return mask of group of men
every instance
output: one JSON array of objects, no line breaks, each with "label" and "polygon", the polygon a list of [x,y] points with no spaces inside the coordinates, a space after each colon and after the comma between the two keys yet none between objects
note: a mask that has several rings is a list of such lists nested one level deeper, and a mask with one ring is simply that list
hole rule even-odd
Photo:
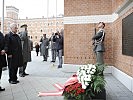
[{"label": "group of men", "polygon": [[[27,25],[25,25],[21,26],[22,31],[17,34],[18,30],[17,24],[13,23],[11,24],[10,25],[10,32],[5,35],[5,37],[0,31],[0,77],[1,79],[2,69],[2,68],[7,66],[8,64],[9,76],[9,83],[14,84],[20,83],[19,82],[17,75],[18,69],[19,67],[19,73],[20,77],[23,77],[30,74],[25,73],[26,65],[27,67],[27,62],[30,62],[31,61],[31,57],[32,43],[29,39],[27,29]],[[4,91],[5,89],[1,87],[0,86],[0,91]]]},{"label": "group of men", "polygon": [[[18,67],[20,67],[19,70],[19,75],[22,77],[28,75],[25,71],[27,65],[28,64],[26,63],[31,61],[31,57],[32,43],[28,37],[27,26],[28,25],[25,25],[21,26],[22,30],[19,34],[17,34],[18,28],[16,24],[14,23],[13,22],[10,26],[11,31],[7,34],[6,33],[5,38],[1,32],[0,33],[0,78],[1,80],[2,68],[7,66],[6,59],[6,55],[4,54],[7,54],[8,67],[9,71],[9,83],[14,84],[20,83],[19,82],[17,79],[17,75]],[[63,52],[63,41],[64,35],[63,37],[63,32],[60,33],[58,32],[55,33],[54,32],[50,38],[51,39],[46,38],[46,34],[43,34],[43,36],[40,41],[41,43],[41,55],[42,55],[44,60],[42,61],[47,61],[49,44],[49,41],[51,41],[52,59],[51,63],[56,61],[56,53],[59,59],[59,63],[58,68],[62,68],[63,58],[62,60]],[[96,63],[103,64],[104,64],[103,56],[103,52],[105,52],[104,43],[105,33],[104,29],[105,25],[105,23],[101,22],[99,22],[98,27],[99,30],[98,31],[93,37],[94,43],[93,42],[94,47],[94,51],[96,55]],[[5,89],[1,87],[0,86],[0,91],[4,91]]]},{"label": "group of men", "polygon": [[[63,58],[62,60],[63,52],[63,43],[64,45],[63,40],[64,42],[63,35],[63,30],[61,30],[60,34],[58,30],[56,33],[52,33],[52,36],[48,39],[46,36],[46,34],[43,34],[43,36],[40,41],[41,42],[40,46],[40,50],[41,54],[43,57],[43,61],[47,61],[48,55],[49,44],[50,45],[51,45],[51,49],[52,58],[51,62],[55,62],[56,61],[56,57],[57,55],[59,59],[59,63],[58,68],[62,68]],[[51,42],[51,44],[48,42],[52,41]]]}]

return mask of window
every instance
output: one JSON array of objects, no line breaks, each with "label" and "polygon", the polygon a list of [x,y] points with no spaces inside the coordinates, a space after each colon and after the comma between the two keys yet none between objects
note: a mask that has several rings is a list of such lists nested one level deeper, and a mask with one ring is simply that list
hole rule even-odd
[{"label": "window", "polygon": [[60,22],[56,22],[56,25],[60,24],[58,23]]},{"label": "window", "polygon": [[51,33],[53,30],[54,29],[51,29]]},{"label": "window", "polygon": [[51,27],[53,24],[53,22],[51,22]]},{"label": "window", "polygon": [[59,28],[57,27],[56,31],[59,31]]},{"label": "window", "polygon": [[64,24],[62,21],[62,26]]},{"label": "window", "polygon": [[37,39],[37,36],[35,36],[35,39]]}]

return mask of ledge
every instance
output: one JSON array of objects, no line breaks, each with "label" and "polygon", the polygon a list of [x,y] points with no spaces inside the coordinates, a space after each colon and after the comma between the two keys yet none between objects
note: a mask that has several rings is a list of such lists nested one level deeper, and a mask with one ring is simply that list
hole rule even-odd
[{"label": "ledge", "polygon": [[[66,73],[76,73],[80,66],[84,66],[83,65],[69,64],[63,64],[63,66],[62,71]],[[108,73],[108,74],[112,73],[112,66],[107,66],[107,68],[105,68],[104,73]]]},{"label": "ledge", "polygon": [[127,11],[131,8],[133,7],[133,0],[127,0],[120,6],[119,7],[115,12],[116,13],[120,16],[124,14],[125,12],[126,14],[126,10]]}]

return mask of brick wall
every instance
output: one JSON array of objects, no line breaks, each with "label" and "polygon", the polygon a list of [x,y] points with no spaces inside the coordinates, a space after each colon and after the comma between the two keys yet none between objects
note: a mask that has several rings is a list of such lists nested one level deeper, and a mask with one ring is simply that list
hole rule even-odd
[{"label": "brick wall", "polygon": [[[94,51],[93,53],[92,39],[91,41],[93,34],[94,36],[94,24],[74,24],[72,25],[65,25],[65,30],[64,34],[65,32],[64,39],[65,39],[64,42],[65,46],[64,51],[64,57],[65,57],[64,59],[65,63],[74,64],[79,64],[94,63],[95,62],[94,58],[95,60]],[[111,24],[106,24],[106,28],[105,29],[106,31],[105,46],[107,52],[105,52],[105,62],[109,64],[113,63],[112,62],[112,35],[111,28]]]},{"label": "brick wall", "polygon": [[[92,37],[94,34],[95,23],[90,23],[82,24],[82,22],[79,24],[73,24],[75,23],[69,24],[65,24],[64,27],[64,44],[65,42],[64,51],[64,63],[67,64],[80,64],[93,63],[95,62],[95,58],[93,50],[92,41],[91,42]],[[65,13],[65,17],[76,16],[82,16],[99,15],[108,15],[112,14],[112,0],[66,0],[64,1],[65,6],[64,7]],[[111,64],[113,55],[112,52],[112,29],[111,24],[107,23],[105,28],[107,35],[106,33],[105,45],[106,51],[109,51],[105,53],[105,62],[109,64]],[[95,21],[94,18],[93,20]],[[79,21],[81,20],[76,20]]]},{"label": "brick wall", "polygon": [[127,0],[112,0],[112,12],[115,12],[121,5],[122,7],[122,4]]},{"label": "brick wall", "polygon": [[[64,40],[65,44],[64,49],[64,63],[67,64],[80,64],[93,63],[95,62],[95,58],[94,54],[92,50],[92,42],[90,42],[94,32],[95,23],[100,19],[94,19],[94,24],[91,20],[91,23],[88,22],[89,20],[86,20],[87,22],[76,22],[82,20],[79,18],[73,16],[85,16],[104,15],[111,15],[122,7],[125,2],[126,4],[126,0],[65,0],[65,16],[68,22],[64,26]],[[106,51],[104,55],[105,63],[108,64],[113,65],[125,73],[131,76],[133,76],[133,57],[122,55],[122,19],[129,15],[129,14],[133,12],[133,6],[132,8],[123,14],[124,13],[120,14],[120,15],[117,20],[110,22],[109,21],[105,22],[106,24],[105,31],[106,29],[105,45]],[[77,18],[75,22],[75,20],[74,18]],[[89,18],[91,17],[86,17]]]},{"label": "brick wall", "polygon": [[83,16],[81,15],[85,16],[88,15],[86,16],[91,15],[99,15],[112,14],[112,0],[64,0],[64,5],[65,3],[64,8],[65,6],[64,10],[65,16]]},{"label": "brick wall", "polygon": [[113,23],[112,28],[113,28],[112,30],[113,36],[112,34],[113,38],[112,37],[113,41],[113,62],[115,67],[116,67],[127,74],[131,76],[133,75],[133,57],[124,55],[122,55],[122,19],[129,15],[129,14],[133,12],[133,6],[131,9],[127,11],[124,15],[121,16]]}]

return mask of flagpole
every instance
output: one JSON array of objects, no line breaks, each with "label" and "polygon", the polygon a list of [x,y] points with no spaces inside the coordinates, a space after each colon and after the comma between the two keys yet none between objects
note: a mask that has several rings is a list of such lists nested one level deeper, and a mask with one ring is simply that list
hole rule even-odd
[{"label": "flagpole", "polygon": [[49,25],[48,27],[49,23],[48,25],[49,21],[48,23],[49,11],[49,0],[47,0],[47,34],[48,36],[48,31],[49,27],[48,29]]},{"label": "flagpole", "polygon": [[57,0],[56,1],[56,25],[55,23],[56,27],[55,26],[56,30],[57,32]]},{"label": "flagpole", "polygon": [[2,2],[2,12],[1,25],[1,31],[4,35],[4,0]]}]

